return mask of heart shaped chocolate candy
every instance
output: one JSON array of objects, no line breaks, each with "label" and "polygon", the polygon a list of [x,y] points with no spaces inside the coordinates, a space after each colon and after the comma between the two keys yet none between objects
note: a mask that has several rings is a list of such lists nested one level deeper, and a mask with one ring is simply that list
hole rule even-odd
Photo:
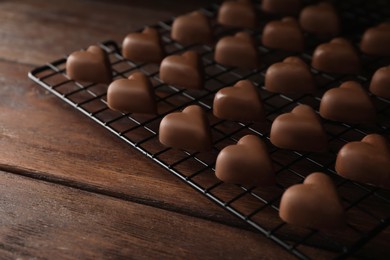
[{"label": "heart shaped chocolate candy", "polygon": [[257,68],[259,61],[258,52],[253,39],[248,33],[244,32],[239,32],[232,36],[227,36],[220,39],[216,45],[215,50],[215,55],[214,59],[219,63],[228,66],[233,66],[243,68]]},{"label": "heart shaped chocolate candy", "polygon": [[159,33],[156,29],[151,27],[146,27],[142,32],[138,33],[131,33],[126,36],[123,42],[122,47],[123,48],[122,53],[124,57],[132,61],[138,62],[153,63],[159,63],[163,58],[165,54],[163,48],[160,37]]},{"label": "heart shaped chocolate candy", "polygon": [[279,21],[272,21],[267,23],[264,28],[262,36],[262,41],[263,45],[270,48],[283,50],[288,51],[293,51],[300,52],[304,50],[304,38],[303,33],[300,28],[298,23],[295,18],[291,17],[286,17]]},{"label": "heart shaped chocolate candy", "polygon": [[77,81],[81,81],[99,83],[104,83],[109,84],[112,80],[112,72],[111,68],[106,52],[99,47],[92,44],[86,51],[78,51],[74,52],[67,58],[66,67],[66,72],[69,78]]},{"label": "heart shaped chocolate candy", "polygon": [[386,66],[388,67],[383,67],[378,69],[374,74],[371,80],[370,87],[370,91],[374,94],[378,96],[390,99],[390,66]]},{"label": "heart shaped chocolate candy", "polygon": [[290,15],[294,15],[298,13],[302,6],[302,0],[263,0],[261,5],[261,9],[266,12],[269,13],[273,14]]},{"label": "heart shaped chocolate candy", "polygon": [[376,120],[376,113],[375,108],[368,94],[357,81],[348,81],[341,84],[339,88],[334,88],[327,91],[322,97],[320,105],[320,114],[323,118],[348,123],[368,123]]},{"label": "heart shaped chocolate candy", "polygon": [[366,183],[385,188],[390,189],[390,145],[383,136],[376,134],[369,134],[360,141],[347,143],[341,148],[337,156],[335,168],[338,174],[348,179],[364,183]]},{"label": "heart shaped chocolate candy", "polygon": [[217,21],[221,24],[226,26],[242,28],[254,28],[256,25],[256,14],[255,9],[251,2],[247,0],[239,0],[235,1],[227,1],[222,4],[219,9]]},{"label": "heart shaped chocolate candy", "polygon": [[310,106],[304,105],[297,105],[290,113],[286,113],[279,116],[273,121],[270,134],[270,139],[271,143],[280,148],[303,151],[323,151],[327,149],[327,136],[319,118],[315,112]]},{"label": "heart shaped chocolate candy", "polygon": [[187,107],[181,112],[176,112],[166,115],[162,120],[160,124],[159,137],[160,142],[165,145],[170,147],[193,151],[206,151],[211,149],[212,145],[211,131],[209,125],[207,117],[203,109],[197,105],[192,105]]},{"label": "heart shaped chocolate candy", "polygon": [[358,74],[361,68],[361,64],[360,59],[357,53],[353,47],[348,41],[343,38],[334,38],[328,43],[321,44],[315,49],[312,60],[312,66],[317,69],[321,71],[332,73],[349,74]]},{"label": "heart shaped chocolate candy", "polygon": [[279,215],[284,221],[290,224],[311,228],[322,229],[331,229],[343,227],[345,224],[345,214],[336,189],[330,177],[323,173],[315,172],[306,177],[303,184],[297,184],[290,187],[284,192],[281,199]]},{"label": "heart shaped chocolate candy", "polygon": [[156,102],[155,101],[153,91],[153,87],[148,77],[140,72],[135,72],[126,79],[120,79],[116,80],[109,85],[107,93],[107,102],[110,109],[126,113],[141,113],[156,114],[157,112]]},{"label": "heart shaped chocolate candy", "polygon": [[210,23],[207,17],[202,13],[198,11],[193,12],[177,17],[174,21],[172,25],[171,38],[180,43],[185,45],[198,44],[206,44],[212,42],[212,31]]},{"label": "heart shaped chocolate candy", "polygon": [[371,55],[386,56],[390,56],[390,22],[386,22],[378,25],[378,26],[370,28],[366,30],[362,38],[360,47],[363,52]]},{"label": "heart shaped chocolate candy", "polygon": [[287,57],[281,62],[275,63],[270,66],[267,70],[265,76],[265,87],[268,91],[277,93],[292,94],[298,94],[313,93],[316,89],[313,77],[311,73],[307,64],[298,57]]},{"label": "heart shaped chocolate candy", "polygon": [[315,5],[311,5],[306,7],[301,11],[299,19],[300,24],[303,30],[316,35],[320,38],[323,39],[334,37],[338,35],[341,31],[340,24],[340,19],[334,7],[330,3],[326,2],[321,2]]},{"label": "heart shaped chocolate candy", "polygon": [[261,139],[254,135],[246,135],[239,140],[237,144],[228,146],[221,150],[216,160],[215,174],[217,178],[227,183],[255,186],[269,186],[275,184],[275,178],[273,166],[267,151],[267,147]]},{"label": "heart shaped chocolate candy", "polygon": [[247,80],[241,80],[232,87],[226,87],[218,91],[215,96],[213,106],[213,112],[216,117],[223,119],[248,122],[249,121],[263,121],[265,116],[263,107],[260,95],[258,91],[251,81]]},{"label": "heart shaped chocolate candy", "polygon": [[161,62],[160,69],[160,76],[161,80],[168,84],[180,87],[192,89],[199,89],[203,88],[204,73],[201,61],[199,55],[194,51],[188,51],[180,55],[172,55],[167,57]]}]

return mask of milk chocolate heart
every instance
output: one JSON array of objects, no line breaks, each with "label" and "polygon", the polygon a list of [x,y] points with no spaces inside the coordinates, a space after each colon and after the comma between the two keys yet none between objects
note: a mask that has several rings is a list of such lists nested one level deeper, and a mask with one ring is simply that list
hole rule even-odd
[{"label": "milk chocolate heart", "polygon": [[360,47],[363,52],[372,55],[377,55],[390,56],[390,22],[386,22],[378,25],[378,26],[370,28],[366,30],[362,38]]},{"label": "milk chocolate heart", "polygon": [[298,57],[287,57],[281,62],[272,64],[267,70],[265,76],[265,87],[268,91],[277,93],[294,94],[298,94],[313,93],[316,89],[313,77],[311,73],[307,64]]},{"label": "milk chocolate heart", "polygon": [[352,81],[348,81],[341,84],[339,88],[334,88],[327,91],[322,97],[320,105],[320,114],[323,118],[348,123],[368,123],[376,120],[376,115],[375,108],[370,98],[367,93],[358,82]]},{"label": "milk chocolate heart", "polygon": [[180,87],[192,89],[199,89],[203,88],[204,73],[201,61],[199,55],[194,51],[188,51],[180,55],[172,55],[165,58],[162,62],[160,68],[160,76],[161,80],[168,84]]},{"label": "milk chocolate heart", "polygon": [[304,47],[304,39],[303,34],[295,18],[290,17],[286,17],[279,21],[272,21],[267,23],[264,28],[262,36],[262,41],[263,45],[270,48],[283,50],[288,51],[294,51],[299,52],[303,51]]},{"label": "milk chocolate heart", "polygon": [[66,72],[69,77],[70,78],[77,81],[93,82],[98,83],[104,83],[109,84],[112,80],[112,72],[111,68],[106,52],[99,47],[92,44],[86,51],[77,51],[72,53],[68,58],[66,64]]},{"label": "milk chocolate heart", "polygon": [[227,36],[220,39],[216,45],[215,50],[215,60],[219,63],[228,66],[233,66],[243,68],[256,68],[258,65],[258,51],[252,38],[248,33],[244,32],[239,32],[232,36]]},{"label": "milk chocolate heart", "polygon": [[262,2],[261,9],[266,12],[273,14],[289,15],[293,15],[298,13],[302,6],[302,0],[263,0]]},{"label": "milk chocolate heart", "polygon": [[348,179],[356,181],[370,184],[390,189],[390,145],[385,138],[377,134],[370,134],[365,137],[359,142],[352,142],[348,143],[341,148],[337,156],[335,168],[338,174]]},{"label": "milk chocolate heart", "polygon": [[148,77],[140,72],[135,72],[126,79],[120,79],[116,80],[109,85],[107,93],[107,102],[110,109],[117,111],[128,113],[143,113],[156,114],[157,110],[153,92],[153,87]]},{"label": "milk chocolate heart", "polygon": [[330,229],[343,227],[345,224],[345,214],[336,189],[330,177],[323,173],[315,172],[306,177],[303,184],[297,184],[290,187],[284,192],[281,199],[279,215],[284,221],[291,224],[310,228],[323,229]]},{"label": "milk chocolate heart", "polygon": [[207,17],[202,13],[198,11],[195,11],[188,14],[177,17],[174,21],[172,25],[171,38],[180,43],[185,45],[198,44],[206,44],[212,42],[212,31],[210,23]]},{"label": "milk chocolate heart", "polygon": [[226,26],[242,28],[254,28],[256,25],[256,13],[254,7],[251,3],[251,1],[245,0],[239,0],[237,1],[227,1],[222,4],[219,9],[217,21],[221,24]]},{"label": "milk chocolate heart", "polygon": [[370,91],[374,94],[378,96],[390,99],[390,66],[386,66],[388,67],[383,67],[378,69],[374,74],[371,80],[370,87]]},{"label": "milk chocolate heart", "polygon": [[334,7],[330,3],[326,2],[321,2],[316,5],[307,6],[301,11],[299,19],[302,29],[308,32],[316,35],[322,39],[330,38],[336,36],[340,33],[341,28],[340,21],[339,17]]},{"label": "milk chocolate heart", "polygon": [[303,151],[323,151],[327,149],[327,136],[319,118],[315,112],[310,106],[304,105],[297,105],[290,113],[286,113],[279,116],[273,121],[270,134],[270,139],[271,143],[280,148]]},{"label": "milk chocolate heart", "polygon": [[126,36],[123,42],[122,47],[122,53],[124,57],[132,61],[136,62],[155,63],[159,63],[163,58],[165,54],[158,31],[154,28],[148,27],[139,33],[131,33]]},{"label": "milk chocolate heart", "polygon": [[216,160],[215,174],[217,178],[227,183],[247,185],[250,186],[269,186],[275,184],[275,178],[273,166],[267,151],[267,147],[261,139],[254,135],[246,135],[239,140],[237,144],[228,146],[221,150]]},{"label": "milk chocolate heart", "polygon": [[320,45],[315,49],[312,60],[312,66],[317,69],[321,71],[332,73],[349,74],[358,74],[361,68],[361,64],[360,59],[357,53],[353,47],[348,41],[343,38],[333,38],[329,43],[325,43]]},{"label": "milk chocolate heart", "polygon": [[223,119],[231,120],[236,121],[264,121],[264,111],[260,95],[258,91],[251,81],[247,80],[241,80],[232,87],[226,87],[218,91],[215,96],[213,106],[213,112],[216,117]]},{"label": "milk chocolate heart", "polygon": [[206,151],[211,149],[212,145],[211,131],[209,125],[207,117],[203,109],[199,106],[195,105],[187,106],[182,112],[176,112],[169,114],[163,118],[160,124],[159,137],[160,142],[165,145],[170,147],[193,151]]}]

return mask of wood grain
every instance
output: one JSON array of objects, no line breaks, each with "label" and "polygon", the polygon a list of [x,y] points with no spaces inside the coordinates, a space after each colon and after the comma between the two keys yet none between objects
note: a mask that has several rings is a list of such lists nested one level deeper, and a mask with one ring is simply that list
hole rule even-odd
[{"label": "wood grain", "polygon": [[[249,231],[248,226],[212,203],[103,129],[27,79],[27,72],[34,67],[59,58],[70,52],[110,38],[120,43],[127,33],[158,21],[207,5],[209,1],[189,1],[117,0],[112,1],[90,0],[49,1],[45,0],[17,0],[13,1],[0,1],[0,148],[0,181],[0,258],[12,259],[17,258],[123,258],[127,257],[144,258],[239,258],[256,259],[289,258],[285,251],[260,235]],[[299,246],[316,259],[330,257],[329,252]],[[265,214],[261,220],[270,225],[280,221],[277,217],[271,218]],[[386,244],[389,232],[385,232],[378,244]],[[386,255],[389,250],[383,249]]]},{"label": "wood grain", "polygon": [[183,4],[178,1],[154,1],[150,0],[140,1],[97,1],[87,0],[79,1],[75,0],[54,2],[44,0],[25,0],[21,1],[0,1],[0,58],[7,60],[36,65],[40,65],[58,58],[84,47],[109,39],[121,42],[128,33],[159,21],[169,19],[173,16],[208,5],[208,1],[187,1]]},{"label": "wood grain", "polygon": [[[0,172],[0,189],[2,193],[0,200],[1,215],[0,222],[0,254],[2,259],[6,258],[13,259],[19,258],[70,259],[122,258],[133,257],[140,259],[162,258],[177,259],[189,258],[194,259],[273,259],[276,245],[254,233],[204,220],[142,205],[124,201],[105,196],[16,176],[8,173]],[[284,259],[293,258],[283,251],[277,254]]]},{"label": "wood grain", "polygon": [[0,63],[0,75],[2,88],[0,88],[0,146],[7,149],[0,149],[0,165],[1,169],[52,181],[87,190],[91,190],[117,197],[173,210],[187,214],[235,224],[237,220],[182,183],[132,148],[122,142],[102,128],[55,97],[45,92],[24,76],[31,67],[23,65]]}]

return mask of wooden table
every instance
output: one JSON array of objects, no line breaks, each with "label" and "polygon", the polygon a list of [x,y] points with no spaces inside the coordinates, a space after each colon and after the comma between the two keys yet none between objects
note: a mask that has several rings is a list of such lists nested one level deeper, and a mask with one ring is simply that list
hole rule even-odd
[{"label": "wooden table", "polygon": [[[185,1],[119,0],[113,1],[71,0],[67,1],[21,0],[19,1],[0,1],[0,258],[38,258],[56,259],[61,258],[120,258],[124,257],[141,258],[189,258],[222,259],[237,258],[268,259],[272,258],[285,259],[292,257],[288,253],[197,193],[161,168],[70,107],[29,80],[26,74],[33,68],[61,57],[65,54],[109,38],[120,42],[127,33],[172,16],[206,5],[208,1]],[[327,253],[314,250],[319,257],[326,257]]]}]

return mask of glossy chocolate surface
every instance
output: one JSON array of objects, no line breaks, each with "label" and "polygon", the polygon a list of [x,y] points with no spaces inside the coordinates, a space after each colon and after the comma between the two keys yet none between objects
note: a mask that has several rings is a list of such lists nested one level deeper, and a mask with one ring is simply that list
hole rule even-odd
[{"label": "glossy chocolate surface", "polygon": [[174,21],[172,25],[171,38],[180,43],[185,45],[200,44],[206,44],[211,42],[213,34],[212,29],[210,23],[208,19],[204,14],[199,11],[195,11],[188,14],[182,15],[177,17]]},{"label": "glossy chocolate surface", "polygon": [[303,33],[300,28],[298,23],[295,18],[291,17],[286,17],[279,21],[271,21],[266,24],[263,31],[262,38],[262,42],[264,46],[275,49],[290,51],[300,52],[304,50],[304,38]]},{"label": "glossy chocolate surface", "polygon": [[290,112],[280,115],[274,120],[271,129],[270,137],[271,143],[280,148],[302,151],[323,151],[327,149],[327,137],[319,117],[311,107],[306,105],[299,105]]},{"label": "glossy chocolate surface", "polygon": [[320,105],[320,114],[323,118],[346,123],[368,123],[376,121],[376,113],[375,108],[368,94],[357,81],[347,81],[340,85],[340,87],[328,90],[322,97]]},{"label": "glossy chocolate surface", "polygon": [[267,148],[263,141],[258,137],[254,135],[246,135],[240,139],[236,145],[231,145],[224,148],[219,154],[216,161],[215,173],[217,178],[227,183],[246,185],[251,186],[269,186],[275,184],[275,176],[273,166],[268,153]]},{"label": "glossy chocolate surface", "polygon": [[236,1],[227,1],[222,4],[219,9],[217,21],[221,24],[227,26],[231,27],[246,28],[255,28],[256,24],[256,12],[253,5],[252,6],[251,1],[245,0],[240,0]]},{"label": "glossy chocolate surface", "polygon": [[135,72],[126,79],[119,79],[114,81],[109,85],[107,93],[107,102],[110,109],[126,113],[140,113],[155,114],[157,113],[157,109],[153,91],[153,87],[148,77],[140,72]]},{"label": "glossy chocolate surface", "polygon": [[180,55],[174,55],[168,56],[161,62],[160,69],[160,76],[161,80],[168,84],[178,87],[192,89],[202,89],[204,81],[204,72],[202,64],[199,55],[194,51],[187,51]]},{"label": "glossy chocolate surface", "polygon": [[199,105],[192,105],[187,107],[181,112],[170,113],[163,118],[160,124],[159,133],[159,139],[161,143],[169,147],[170,147],[192,151],[206,151],[211,149],[212,145],[211,131],[210,129],[208,120],[204,110]]},{"label": "glossy chocolate surface", "polygon": [[112,80],[112,73],[111,68],[106,52],[99,47],[92,44],[86,51],[78,51],[74,52],[67,58],[66,67],[66,72],[69,77],[70,78],[77,81],[86,82],[102,83],[109,84]]},{"label": "glossy chocolate surface", "polygon": [[301,11],[299,19],[300,24],[303,30],[314,34],[322,39],[331,38],[336,36],[340,34],[341,28],[340,18],[332,4],[327,2],[321,2],[316,5],[311,5],[306,7]]},{"label": "glossy chocolate surface", "polygon": [[137,62],[154,63],[158,63],[164,58],[165,54],[158,31],[154,28],[150,27],[146,27],[142,32],[136,33],[131,33],[126,36],[123,42],[122,47],[122,53],[124,57],[132,61]]},{"label": "glossy chocolate surface", "polygon": [[285,15],[294,15],[298,13],[302,7],[302,0],[263,0],[261,5],[261,9],[267,13]]},{"label": "glossy chocolate surface", "polygon": [[323,230],[342,228],[345,224],[345,214],[335,186],[330,177],[323,173],[315,172],[306,177],[303,184],[297,184],[290,187],[285,191],[281,199],[279,215],[285,221],[290,224]]},{"label": "glossy chocolate surface", "polygon": [[313,93],[316,89],[314,79],[307,64],[303,60],[298,57],[291,56],[286,58],[281,62],[275,63],[270,66],[267,70],[265,76],[265,87],[268,91],[277,93],[292,94],[298,94]]},{"label": "glossy chocolate surface", "polygon": [[239,32],[232,36],[226,36],[220,39],[216,45],[215,50],[215,55],[214,59],[219,63],[226,66],[231,66],[243,68],[257,68],[259,63],[258,51],[252,38],[247,32]]},{"label": "glossy chocolate surface", "polygon": [[216,117],[227,120],[248,122],[249,121],[263,121],[265,118],[264,114],[264,110],[259,92],[250,80],[242,80],[237,82],[234,86],[230,87],[226,87],[218,91],[215,96],[213,106],[213,113]]},{"label": "glossy chocolate surface", "polygon": [[386,67],[379,68],[374,74],[371,80],[369,90],[374,94],[378,96],[390,99],[390,66],[386,66]]},{"label": "glossy chocolate surface", "polygon": [[386,22],[374,27],[370,28],[366,30],[362,38],[360,47],[363,52],[371,55],[384,56],[390,56],[390,22]]},{"label": "glossy chocolate surface", "polygon": [[386,139],[382,136],[377,134],[371,134],[364,137],[361,141],[351,142],[344,145],[340,150],[337,156],[335,168],[338,174],[339,174],[345,178],[359,182],[366,183],[385,188],[390,189],[390,145]]},{"label": "glossy chocolate surface", "polygon": [[359,57],[356,51],[349,41],[343,38],[333,38],[329,43],[325,43],[320,45],[315,49],[312,60],[312,66],[320,71],[332,73],[349,74],[356,74],[360,72],[361,68],[361,62]]}]

